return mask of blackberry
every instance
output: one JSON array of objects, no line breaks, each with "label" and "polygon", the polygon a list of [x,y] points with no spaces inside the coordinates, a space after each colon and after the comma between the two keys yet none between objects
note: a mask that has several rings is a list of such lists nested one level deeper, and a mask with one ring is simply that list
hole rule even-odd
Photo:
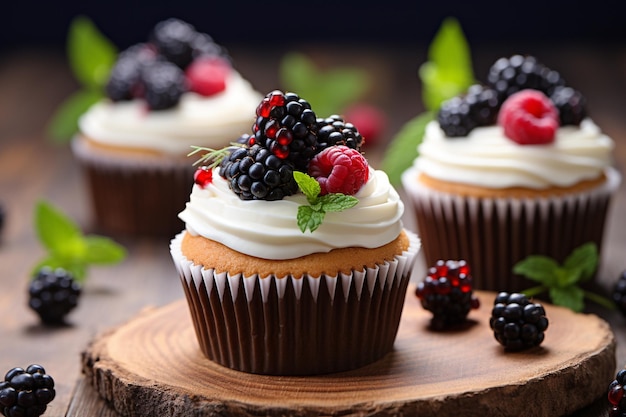
[{"label": "blackberry", "polygon": [[496,91],[491,88],[476,84],[469,87],[466,93],[462,95],[456,96],[442,103],[437,115],[438,122],[448,137],[460,137],[465,136],[476,127],[481,126],[486,126],[495,124],[498,112],[501,102]]},{"label": "blackberry", "polygon": [[228,181],[230,189],[234,192],[243,200],[265,200],[270,201],[282,199],[297,192],[298,187],[293,176],[294,166],[288,161],[282,160],[265,148],[256,144],[249,147],[237,147],[226,157],[221,162],[219,174]]},{"label": "blackberry", "polygon": [[612,294],[612,298],[618,309],[626,317],[626,270],[621,273],[621,274],[616,282],[613,287]]},{"label": "blackberry", "polygon": [[257,144],[268,149],[281,160],[290,161],[297,170],[305,171],[309,161],[317,152],[318,145],[317,136],[317,118],[309,103],[294,93],[286,93],[276,90],[266,95],[257,108],[257,119],[253,127],[254,136],[249,144]]},{"label": "blackberry", "polygon": [[544,333],[548,326],[548,321],[543,306],[538,303],[532,303],[524,294],[501,292],[495,298],[489,325],[494,332],[495,339],[508,350],[512,351],[516,351],[540,345],[544,339]]},{"label": "blackberry", "polygon": [[471,309],[479,308],[479,300],[473,294],[473,285],[469,265],[463,260],[457,261],[447,260],[449,261],[438,260],[436,265],[430,268],[426,278],[418,284],[415,293],[424,308],[434,314],[431,320],[431,327],[438,330],[465,322],[468,314]]},{"label": "blackberry", "polygon": [[222,46],[216,43],[211,36],[205,33],[197,33],[191,43],[192,51],[192,59],[209,56],[217,56],[222,58],[229,62],[233,61],[232,60],[227,50]]},{"label": "blackberry", "polygon": [[587,116],[586,103],[586,98],[578,91],[570,87],[558,86],[554,90],[550,98],[559,111],[560,125],[580,125],[580,122]]},{"label": "blackberry", "polygon": [[156,59],[156,55],[153,49],[147,44],[140,43],[132,46],[120,53],[116,62],[111,70],[109,77],[105,85],[105,93],[111,100],[115,101],[130,100],[137,97],[140,83],[141,83],[141,72],[143,65]]},{"label": "blackberry", "polygon": [[624,395],[624,392],[626,384],[626,369],[618,371],[614,380],[609,384],[607,397],[610,404],[609,417],[626,417],[626,399]]},{"label": "blackberry", "polygon": [[176,18],[171,18],[158,23],[154,28],[150,37],[151,41],[156,47],[159,53],[169,61],[175,64],[182,69],[186,68],[193,59],[193,43],[196,39],[198,33],[193,25]]},{"label": "blackberry", "polygon": [[531,56],[514,55],[508,58],[503,57],[497,60],[490,68],[487,79],[488,85],[496,91],[502,101],[514,93],[524,89],[533,89],[541,91],[547,96],[550,97],[557,86],[564,86],[565,82],[559,73],[538,62],[536,58]]},{"label": "blackberry", "polygon": [[49,375],[47,375],[45,369],[41,366],[36,364],[32,364],[25,369],[17,367],[8,371],[5,376],[4,381],[0,382],[0,410],[5,417],[36,417],[42,415],[46,410],[48,405],[54,398],[56,394],[54,387],[54,379]]},{"label": "blackberry", "polygon": [[326,118],[318,118],[316,122],[317,126],[317,143],[318,141],[317,153],[328,147],[338,145],[344,145],[350,148],[360,151],[363,140],[362,136],[355,126],[351,123],[345,122],[343,118],[338,115],[332,115]]},{"label": "blackberry", "polygon": [[162,110],[170,108],[178,104],[181,96],[187,90],[187,86],[184,72],[178,67],[170,62],[157,60],[144,67],[142,71],[142,78],[144,89],[144,97],[148,105],[151,110]]},{"label": "blackberry", "polygon": [[46,266],[38,270],[29,286],[29,307],[37,313],[43,323],[52,325],[63,324],[66,315],[77,306],[79,297],[81,293],[81,287],[79,283],[75,281],[72,275],[62,268],[53,269]]}]

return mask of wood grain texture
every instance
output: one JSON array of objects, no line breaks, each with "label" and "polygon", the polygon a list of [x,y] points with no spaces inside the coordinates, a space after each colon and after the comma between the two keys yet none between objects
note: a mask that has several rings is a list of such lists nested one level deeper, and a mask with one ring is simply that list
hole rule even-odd
[{"label": "wood grain texture", "polygon": [[436,333],[428,328],[430,313],[422,309],[410,288],[394,351],[376,363],[350,372],[308,377],[276,377],[243,373],[224,368],[206,359],[199,350],[185,301],[181,300],[160,308],[146,311],[130,321],[95,338],[83,354],[83,371],[100,396],[109,401],[118,412],[126,416],[198,416],[221,415],[243,416],[278,415],[310,416],[325,415],[367,415],[476,416],[490,415],[507,416],[533,415],[538,417],[566,415],[590,404],[604,394],[615,370],[615,344],[613,335],[607,323],[595,315],[576,314],[564,308],[545,305],[550,322],[545,341],[539,348],[517,353],[506,353],[493,337],[488,321],[495,293],[477,292],[483,307],[471,313],[467,325],[460,329]]}]

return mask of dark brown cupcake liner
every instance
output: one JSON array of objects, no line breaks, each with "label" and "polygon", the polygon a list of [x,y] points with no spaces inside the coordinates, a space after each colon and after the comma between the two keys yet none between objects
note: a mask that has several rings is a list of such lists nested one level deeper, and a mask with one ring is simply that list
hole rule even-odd
[{"label": "dark brown cupcake liner", "polygon": [[250,373],[274,375],[312,375],[351,370],[376,361],[392,350],[401,317],[407,287],[420,244],[417,236],[409,232],[410,248],[392,261],[364,270],[336,276],[268,277],[231,275],[204,268],[186,259],[179,248],[184,232],[173,239],[170,248],[173,259],[179,273],[200,347],[206,358],[229,368]]}]

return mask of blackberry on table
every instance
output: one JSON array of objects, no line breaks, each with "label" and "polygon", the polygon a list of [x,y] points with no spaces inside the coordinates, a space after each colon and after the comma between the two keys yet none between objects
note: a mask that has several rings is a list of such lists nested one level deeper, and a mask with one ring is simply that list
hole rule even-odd
[{"label": "blackberry on table", "polygon": [[317,126],[317,153],[331,146],[340,145],[344,145],[353,149],[360,150],[363,143],[363,137],[353,124],[345,121],[340,115],[332,115],[326,118],[318,118],[316,122]]},{"label": "blackberry on table", "polygon": [[442,103],[437,115],[438,122],[448,137],[460,137],[465,136],[476,127],[492,125],[496,122],[498,112],[501,102],[496,91],[491,88],[478,84],[471,85],[465,94],[456,96]]},{"label": "blackberry on table", "polygon": [[229,187],[243,200],[265,200],[270,201],[282,199],[297,192],[298,187],[293,176],[294,167],[289,161],[280,159],[269,150],[255,144],[249,147],[235,147],[232,153],[223,159],[220,166],[219,174],[229,182]]},{"label": "blackberry on table", "polygon": [[580,125],[580,122],[587,116],[586,103],[586,98],[578,91],[570,87],[558,86],[554,90],[550,98],[559,111],[560,125]]},{"label": "blackberry on table", "polygon": [[415,293],[424,308],[434,314],[431,320],[431,327],[438,330],[465,322],[470,311],[479,307],[479,300],[473,293],[473,282],[469,266],[465,261],[439,260],[436,265],[430,268],[427,277],[417,285]]},{"label": "blackberry on table", "polygon": [[175,64],[182,69],[186,68],[193,59],[193,43],[197,37],[197,32],[195,27],[188,23],[176,18],[171,18],[158,23],[155,27],[151,35],[151,39],[160,54],[164,56],[167,60]]},{"label": "blackberry on table", "polygon": [[54,387],[54,381],[52,377],[46,373],[45,369],[41,366],[36,364],[32,364],[25,369],[18,367],[12,369],[7,372],[5,376],[4,381],[0,382],[0,411],[6,417],[36,417],[42,415],[46,410],[48,405],[54,398],[56,394]]},{"label": "blackberry on table", "polygon": [[34,278],[29,285],[29,307],[37,313],[44,324],[54,325],[63,323],[67,314],[77,306],[81,290],[80,284],[76,282],[71,274],[62,268],[53,269],[49,267],[42,267],[36,274]]},{"label": "blackberry on table", "polygon": [[176,105],[179,101],[183,93],[187,90],[187,86],[184,72],[174,64],[166,61],[156,61],[144,67],[142,71],[142,77],[144,89],[144,97],[150,109],[155,110],[162,110],[170,108]]},{"label": "blackberry on table", "polygon": [[612,294],[612,298],[618,309],[626,317],[626,270],[624,270],[619,277],[616,283],[614,284]]},{"label": "blackberry on table", "polygon": [[286,93],[276,90],[266,95],[257,108],[257,119],[253,127],[254,136],[249,144],[256,144],[269,150],[280,159],[291,162],[296,170],[305,171],[309,161],[317,152],[318,145],[317,136],[317,118],[308,101],[304,100],[294,93]]},{"label": "blackberry on table", "polygon": [[533,89],[541,91],[549,97],[557,86],[565,86],[565,81],[558,72],[553,70],[538,62],[536,58],[532,56],[525,56],[517,54],[508,58],[504,57],[499,59],[493,64],[489,70],[487,79],[488,85],[496,91],[502,101],[514,93],[524,89]]},{"label": "blackberry on table", "polygon": [[490,327],[494,332],[494,338],[509,351],[518,351],[540,345],[543,341],[545,336],[544,332],[547,328],[549,322],[546,316],[545,310],[541,304],[531,302],[524,294],[518,293],[514,293],[500,292],[495,298],[490,321]]}]

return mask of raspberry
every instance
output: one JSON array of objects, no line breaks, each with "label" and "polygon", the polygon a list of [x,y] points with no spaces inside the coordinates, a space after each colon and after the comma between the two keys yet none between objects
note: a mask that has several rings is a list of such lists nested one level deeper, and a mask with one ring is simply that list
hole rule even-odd
[{"label": "raspberry", "polygon": [[499,107],[501,103],[495,90],[478,84],[469,87],[466,93],[462,95],[454,97],[442,103],[437,115],[438,122],[448,137],[460,137],[465,136],[476,127],[491,125],[495,123]]},{"label": "raspberry", "polygon": [[317,129],[318,153],[331,146],[340,145],[344,145],[359,151],[363,142],[363,137],[352,123],[346,123],[342,117],[338,115],[333,115],[328,118],[317,118]]},{"label": "raspberry", "polygon": [[63,324],[66,315],[77,306],[81,290],[80,284],[74,280],[73,276],[68,272],[61,268],[53,269],[49,267],[42,267],[36,274],[29,286],[29,307],[37,313],[44,324],[54,325]]},{"label": "raspberry", "polygon": [[579,125],[581,121],[585,118],[587,114],[585,97],[579,92],[570,87],[559,86],[555,88],[550,98],[552,100],[559,112],[560,123],[562,126],[567,125]]},{"label": "raspberry", "polygon": [[607,397],[610,405],[609,417],[623,417],[626,413],[626,401],[624,401],[624,391],[626,384],[626,369],[618,371],[614,380],[609,384]]},{"label": "raspberry", "polygon": [[363,185],[367,182],[369,174],[369,169],[367,161],[360,152],[344,145],[339,145],[327,148],[318,154],[310,161],[308,169],[308,174],[319,182],[321,189],[320,195],[324,195],[330,193],[342,193],[348,195],[353,195],[357,193]]},{"label": "raspberry", "polygon": [[4,381],[0,382],[0,412],[7,417],[20,417],[24,416],[35,417],[42,415],[47,410],[47,405],[53,400],[56,394],[54,387],[54,379],[49,375],[47,375],[45,369],[41,366],[36,364],[32,364],[25,369],[17,367],[8,371],[5,376]]},{"label": "raspberry", "polygon": [[504,134],[509,138],[518,143],[523,145],[530,144],[544,144],[551,143],[554,139],[557,130],[559,126],[559,117],[558,112],[553,103],[542,93],[536,90],[523,90],[512,95],[507,99],[503,103],[498,116],[498,122],[504,129]]},{"label": "raspberry", "polygon": [[226,89],[226,79],[230,71],[230,65],[224,59],[216,57],[210,57],[206,56],[194,60],[187,68],[185,72],[190,92],[192,91],[204,96],[210,96],[221,92]]},{"label": "raspberry", "polygon": [[548,320],[545,314],[545,310],[541,304],[530,302],[526,296],[520,293],[513,293],[501,292],[495,298],[490,321],[490,327],[494,332],[494,336],[499,343],[504,346],[506,350],[512,351],[516,351],[540,345],[543,341],[545,336],[544,333],[548,326]]},{"label": "raspberry", "polygon": [[209,168],[204,166],[197,169],[194,174],[194,183],[199,185],[202,188],[204,188],[212,182],[212,170]]},{"label": "raspberry", "polygon": [[178,104],[181,96],[187,89],[186,79],[183,71],[175,65],[166,61],[156,61],[148,66],[144,67],[142,74],[143,83],[145,90],[145,99],[148,105],[151,110],[162,110],[170,108]]},{"label": "raspberry", "polygon": [[431,327],[435,329],[440,330],[446,327],[463,323],[466,319],[470,310],[479,308],[479,300],[473,294],[472,288],[473,284],[469,266],[464,260],[456,261],[449,260],[447,261],[439,260],[436,265],[430,268],[426,278],[418,284],[415,293],[420,300],[423,307],[427,310],[432,312]]},{"label": "raspberry", "polygon": [[351,106],[343,112],[345,120],[349,120],[354,126],[358,126],[358,129],[363,138],[362,146],[366,145],[371,146],[375,144],[381,139],[382,135],[386,128],[387,124],[387,117],[385,113],[375,106],[362,103],[358,103]]}]

